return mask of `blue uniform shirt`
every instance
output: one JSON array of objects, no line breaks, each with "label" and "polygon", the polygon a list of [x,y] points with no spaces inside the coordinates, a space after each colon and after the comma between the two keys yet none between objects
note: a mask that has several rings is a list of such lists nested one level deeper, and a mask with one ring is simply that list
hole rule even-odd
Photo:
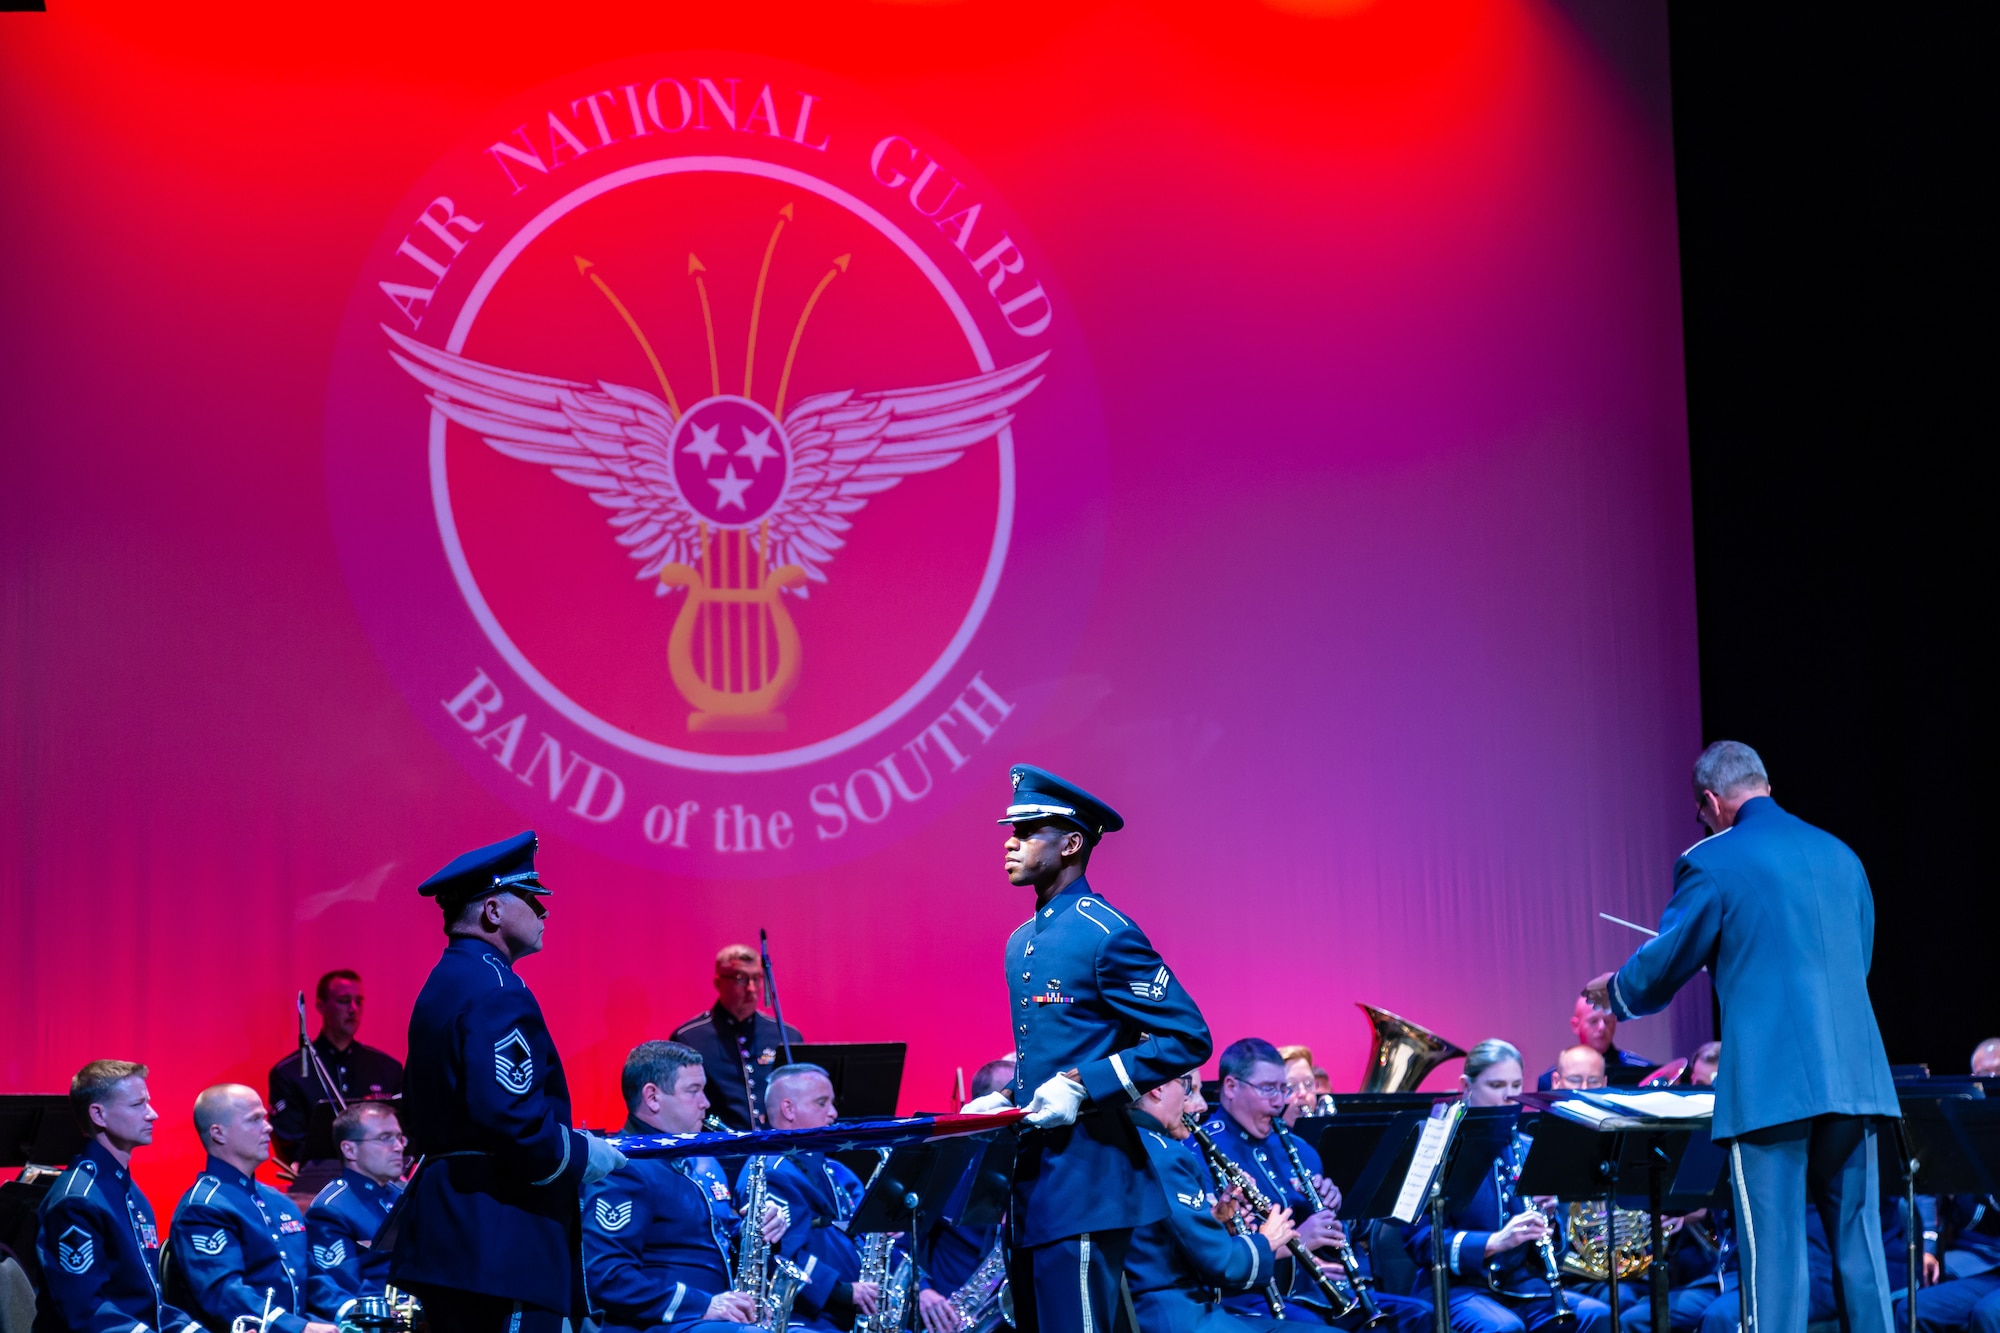
[{"label": "blue uniform shirt", "polygon": [[269,1326],[281,1333],[301,1333],[308,1320],[307,1292],[308,1274],[306,1224],[295,1204],[283,1193],[210,1156],[203,1172],[179,1202],[171,1224],[167,1295],[191,1312],[210,1331],[228,1330],[233,1319],[246,1315],[256,1320],[266,1308],[267,1292],[275,1315]]},{"label": "blue uniform shirt", "polygon": [[389,1255],[374,1248],[375,1238],[401,1191],[400,1186],[380,1184],[350,1168],[316,1195],[306,1213],[310,1260],[306,1308],[327,1322],[336,1322],[356,1299],[382,1295],[388,1280]]},{"label": "blue uniform shirt", "polygon": [[41,1201],[36,1244],[46,1286],[35,1317],[35,1333],[179,1333],[198,1326],[194,1318],[164,1299],[158,1269],[159,1239],[153,1210],[122,1164],[97,1141],[90,1142]]},{"label": "blue uniform shirt", "polygon": [[1874,930],[1873,896],[1858,857],[1838,839],[1785,812],[1766,796],[1745,801],[1732,828],[1686,849],[1675,866],[1675,889],[1661,919],[1661,934],[1640,947],[1610,981],[1611,1009],[1621,1020],[1662,1010],[1681,986],[1705,966],[1713,976],[1722,1009],[1723,1029],[1712,1136],[1723,1141],[1753,1130],[1824,1114],[1899,1116],[1900,1108],[1867,989]]},{"label": "blue uniform shirt", "polygon": [[823,1314],[838,1285],[852,1283],[860,1276],[860,1249],[843,1228],[861,1199],[862,1181],[846,1166],[817,1152],[799,1152],[786,1157],[765,1157],[767,1194],[788,1212],[788,1230],[772,1248],[806,1273],[806,1281],[797,1298],[797,1308],[818,1327],[827,1327]]},{"label": "blue uniform shirt", "polygon": [[[1155,1183],[1165,1202],[1167,1215],[1135,1229],[1123,1268],[1141,1327],[1149,1333],[1188,1333],[1216,1308],[1219,1288],[1231,1292],[1265,1287],[1273,1278],[1275,1258],[1269,1243],[1260,1235],[1233,1236],[1210,1212],[1214,1202],[1199,1159],[1155,1127],[1141,1123],[1140,1135]],[[1261,1296],[1256,1296],[1260,1314],[1268,1311]]]},{"label": "blue uniform shirt", "polygon": [[[583,1202],[583,1251],[588,1286],[594,1304],[603,1311],[606,1332],[668,1327],[678,1329],[705,1318],[710,1299],[732,1287],[730,1264],[738,1227],[730,1186],[715,1158],[635,1159],[585,1190]],[[627,1132],[656,1133],[651,1128],[634,1125]]]},{"label": "blue uniform shirt", "polygon": [[1017,1246],[1034,1247],[1087,1232],[1135,1227],[1166,1214],[1136,1129],[1124,1108],[1144,1091],[1201,1065],[1213,1046],[1200,1010],[1136,925],[1091,891],[1086,879],[1078,878],[1012,933],[1004,950],[1009,1007],[1017,1054],[1014,1101],[1024,1107],[1039,1085],[1062,1071],[1077,1069],[1087,1093],[1083,1110],[1074,1125],[1022,1134],[1010,1222]]},{"label": "blue uniform shirt", "polygon": [[479,939],[452,938],[416,1000],[409,1028],[409,1059],[400,1116],[413,1153],[424,1157],[394,1234],[389,1277],[400,1288],[434,1285],[512,1300],[582,1318],[579,1197],[589,1147],[571,1124],[570,1098],[560,1059],[536,999],[499,949]]}]

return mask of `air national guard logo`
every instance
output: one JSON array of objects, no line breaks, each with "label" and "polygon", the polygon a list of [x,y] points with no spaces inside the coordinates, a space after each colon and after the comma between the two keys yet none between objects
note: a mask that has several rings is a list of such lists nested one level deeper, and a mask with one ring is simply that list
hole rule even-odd
[{"label": "air national guard logo", "polygon": [[93,1265],[95,1256],[95,1239],[89,1232],[78,1226],[72,1225],[57,1237],[57,1259],[64,1271],[73,1274],[83,1274]]},{"label": "air national guard logo", "polygon": [[606,1198],[599,1198],[595,1203],[595,1217],[599,1227],[608,1232],[618,1232],[629,1224],[632,1218],[633,1206],[630,1200],[614,1204]]},{"label": "air national guard logo", "polygon": [[[329,488],[352,595],[377,648],[416,710],[466,769],[534,820],[645,866],[710,875],[793,874],[890,844],[990,782],[1055,689],[1096,579],[1105,473],[1101,416],[1076,318],[1020,217],[916,117],[818,72],[739,53],[642,57],[558,80],[484,119],[392,216],[357,285],[336,355],[328,421]],[[1021,653],[1018,622],[1055,589],[1072,613],[1037,625],[1032,655]]]},{"label": "air national guard logo", "polygon": [[516,1096],[525,1095],[534,1085],[534,1063],[531,1047],[518,1028],[513,1028],[494,1046],[495,1080],[506,1091]]},{"label": "air national guard logo", "polygon": [[315,1245],[310,1248],[314,1263],[321,1268],[326,1269],[338,1268],[345,1262],[347,1255],[344,1240],[337,1238],[325,1246]]}]

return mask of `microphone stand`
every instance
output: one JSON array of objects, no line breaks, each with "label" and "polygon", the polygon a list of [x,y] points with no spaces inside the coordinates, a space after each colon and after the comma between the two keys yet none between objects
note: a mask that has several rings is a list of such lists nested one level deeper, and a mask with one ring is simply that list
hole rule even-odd
[{"label": "microphone stand", "polygon": [[793,1056],[787,1027],[783,1018],[782,1007],[775,981],[768,944],[768,932],[760,928],[760,941],[761,959],[767,992],[770,998],[776,1021],[780,1029],[780,1041],[787,1065],[793,1063]]}]

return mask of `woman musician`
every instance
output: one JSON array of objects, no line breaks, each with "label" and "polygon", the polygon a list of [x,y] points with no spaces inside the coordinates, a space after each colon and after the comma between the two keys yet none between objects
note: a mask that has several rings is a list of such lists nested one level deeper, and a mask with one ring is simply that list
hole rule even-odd
[{"label": "woman musician", "polygon": [[[1476,1194],[1464,1206],[1446,1215],[1445,1253],[1448,1275],[1451,1325],[1460,1333],[1603,1333],[1610,1323],[1607,1304],[1550,1285],[1562,1246],[1559,1231],[1549,1215],[1518,1195],[1516,1184],[1530,1142],[1518,1133],[1496,1158]],[[1517,1102],[1524,1082],[1520,1051],[1505,1041],[1490,1039],[1475,1046],[1465,1060],[1461,1082],[1463,1102],[1469,1108],[1501,1106]],[[1428,1275],[1431,1256],[1431,1232],[1428,1213],[1411,1232],[1408,1245],[1413,1262]],[[1427,1275],[1421,1291],[1430,1290]]]}]

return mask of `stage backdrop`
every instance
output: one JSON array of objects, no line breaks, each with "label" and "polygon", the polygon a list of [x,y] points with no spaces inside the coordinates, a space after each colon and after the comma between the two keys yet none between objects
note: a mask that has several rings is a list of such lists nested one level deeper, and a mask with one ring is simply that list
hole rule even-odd
[{"label": "stage backdrop", "polygon": [[[1369,1038],[1354,1001],[1396,1009],[1463,1044],[1499,1034],[1549,1062],[1577,987],[1636,941],[1596,912],[1653,920],[1694,823],[1683,776],[1699,741],[1681,350],[1662,6],[1505,3],[564,5],[359,3],[330,9],[51,2],[52,14],[0,16],[0,121],[8,126],[0,262],[5,797],[0,799],[0,1088],[56,1091],[91,1056],[148,1060],[166,1122],[139,1174],[164,1204],[197,1168],[189,1100],[222,1078],[258,1083],[292,1038],[292,994],[336,965],[365,974],[369,1040],[400,1054],[408,1007],[441,941],[415,883],[464,848],[533,826],[553,896],[548,952],[528,963],[589,1124],[613,1123],[622,1052],[706,1007],[713,951],[770,928],[788,1017],[815,1040],[908,1040],[907,1109],[943,1106],[953,1073],[1009,1049],[999,949],[1029,905],[1000,873],[1007,765],[1032,760],[1079,780],[1124,812],[1090,878],[1145,928],[1225,1041],[1248,1034],[1309,1043],[1353,1087]],[[1625,1044],[1664,1060],[1695,1036],[1634,1023]]]}]

